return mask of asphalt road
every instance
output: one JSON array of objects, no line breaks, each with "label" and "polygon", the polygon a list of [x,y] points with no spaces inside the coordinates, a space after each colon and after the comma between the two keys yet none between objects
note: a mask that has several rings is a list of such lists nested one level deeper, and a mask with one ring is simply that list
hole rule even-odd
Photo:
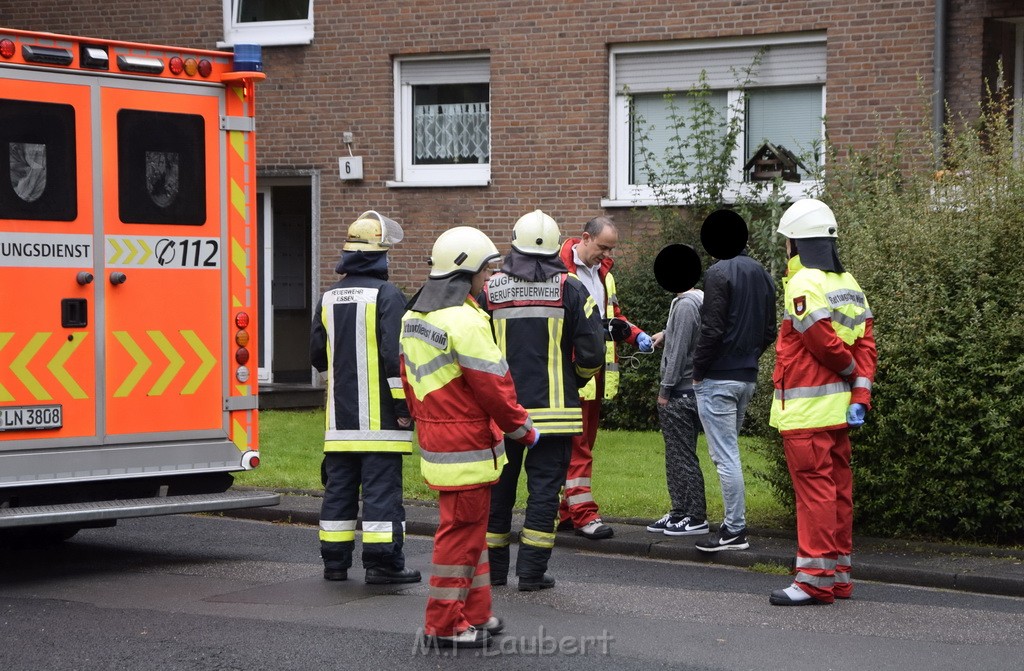
[{"label": "asphalt road", "polygon": [[[1024,654],[1024,603],[1023,599],[859,582],[854,599],[826,607],[781,608],[768,605],[767,593],[788,583],[787,577],[718,566],[611,556],[572,550],[557,551],[551,567],[559,582],[555,590],[521,594],[513,586],[494,589],[495,612],[507,621],[506,635],[486,653],[464,650],[455,657],[425,651],[418,645],[427,585],[370,587],[361,582],[361,569],[352,569],[348,583],[323,582],[315,528],[203,516],[176,516],[123,521],[114,529],[86,530],[59,548],[0,552],[0,670],[125,670],[444,669],[639,669],[928,669],[1022,669]],[[430,564],[430,538],[408,537],[407,562],[427,574]]]}]

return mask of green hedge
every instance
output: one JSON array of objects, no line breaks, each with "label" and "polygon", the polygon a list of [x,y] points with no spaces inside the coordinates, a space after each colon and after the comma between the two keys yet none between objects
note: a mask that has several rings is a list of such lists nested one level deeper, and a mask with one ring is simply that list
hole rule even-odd
[{"label": "green hedge", "polygon": [[[865,289],[874,315],[879,364],[867,425],[853,432],[856,529],[860,533],[972,540],[1024,542],[1024,275],[1024,163],[1014,155],[1007,105],[986,103],[976,124],[947,127],[942,171],[931,169],[932,139],[927,131],[915,130],[880,140],[870,152],[831,153],[825,190],[821,197],[832,205],[840,224],[840,257]],[[671,297],[655,283],[649,266],[658,245],[670,241],[696,243],[696,230],[707,209],[687,213],[668,207],[651,208],[663,221],[664,238],[627,256],[631,261],[616,270],[619,297],[629,317],[652,332],[662,329]],[[641,356],[638,369],[625,368],[620,398],[606,405],[605,423],[618,429],[656,429],[655,401],[659,355]],[[770,460],[769,471],[760,475],[791,505],[793,495],[779,439],[766,423],[770,406],[772,351],[762,358],[759,391],[749,412],[745,431],[768,437],[762,448]],[[738,204],[753,229],[754,255],[781,276],[778,260],[779,241],[771,236],[781,208],[770,200],[764,208]]]}]

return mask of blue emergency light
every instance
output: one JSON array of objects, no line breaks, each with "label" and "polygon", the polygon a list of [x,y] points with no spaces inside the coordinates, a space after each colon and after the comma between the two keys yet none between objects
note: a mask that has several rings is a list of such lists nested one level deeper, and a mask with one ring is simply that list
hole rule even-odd
[{"label": "blue emergency light", "polygon": [[234,71],[253,71],[262,72],[263,68],[261,53],[261,46],[257,44],[236,44],[234,47]]}]

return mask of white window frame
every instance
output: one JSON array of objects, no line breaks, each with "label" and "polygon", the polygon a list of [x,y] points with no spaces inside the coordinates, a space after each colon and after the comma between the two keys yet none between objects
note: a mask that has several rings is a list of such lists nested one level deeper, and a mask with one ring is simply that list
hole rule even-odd
[{"label": "white window frame", "polygon": [[314,34],[313,0],[308,0],[309,5],[307,19],[302,20],[253,22],[240,22],[235,20],[241,0],[223,0],[224,42],[218,42],[218,47],[227,47],[239,44],[255,44],[266,46],[306,45],[312,42]]},{"label": "white window frame", "polygon": [[[490,163],[453,165],[414,165],[412,156],[413,148],[413,87],[417,85],[434,84],[483,83],[490,84],[489,65],[489,55],[484,52],[454,56],[408,57],[395,59],[393,65],[394,95],[394,119],[395,179],[386,183],[387,187],[437,187],[488,186],[490,182]],[[487,61],[487,74],[453,78],[440,73],[429,78],[417,77],[414,82],[408,81],[408,77],[403,78],[402,68],[404,64],[430,62],[456,62],[470,59]],[[488,122],[488,134],[492,127]]]},{"label": "white window frame", "polygon": [[[684,43],[675,42],[656,45],[640,44],[612,46],[609,57],[609,196],[601,201],[601,207],[624,207],[661,205],[654,191],[650,186],[630,184],[630,120],[629,98],[624,89],[616,80],[616,58],[623,54],[642,54],[669,51],[681,52],[714,49],[737,49],[782,44],[825,43],[825,34],[820,32],[774,36],[763,36],[723,40],[697,40]],[[745,139],[742,125],[734,152],[730,172],[731,187],[723,194],[726,202],[734,202],[740,194],[750,195],[752,185],[745,181],[742,168],[746,160],[744,155]],[[796,199],[821,189],[818,181],[805,178],[799,183],[783,182],[783,189],[787,198]],[[728,89],[728,121],[742,112],[742,98],[739,89]],[[826,86],[822,80],[822,120],[825,116]],[[752,87],[764,88],[764,84],[758,84],[755,77]],[[823,120],[821,138],[824,142],[825,132]],[[654,92],[646,89],[644,93]]]}]

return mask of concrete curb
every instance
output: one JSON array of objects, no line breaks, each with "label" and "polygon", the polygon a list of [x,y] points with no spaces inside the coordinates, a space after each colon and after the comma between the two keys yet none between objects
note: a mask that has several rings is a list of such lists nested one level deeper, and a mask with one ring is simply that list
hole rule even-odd
[{"label": "concrete curb", "polygon": [[[857,537],[854,544],[854,579],[1024,598],[1024,549],[913,542]],[[749,550],[708,553],[696,549],[693,542],[701,537],[662,537],[646,531],[644,524],[635,520],[604,518],[617,531],[614,538],[596,541],[567,532],[559,532],[556,543],[560,547],[604,554],[723,565],[747,568],[757,565],[792,566],[796,535],[791,531],[749,529],[751,546]],[[277,490],[283,495],[281,504],[274,507],[242,509],[222,512],[225,516],[272,522],[305,524],[318,527],[321,493],[290,490]],[[414,535],[433,536],[437,526],[437,507],[429,502],[406,500],[406,533]],[[513,526],[521,522],[521,512]]]}]

